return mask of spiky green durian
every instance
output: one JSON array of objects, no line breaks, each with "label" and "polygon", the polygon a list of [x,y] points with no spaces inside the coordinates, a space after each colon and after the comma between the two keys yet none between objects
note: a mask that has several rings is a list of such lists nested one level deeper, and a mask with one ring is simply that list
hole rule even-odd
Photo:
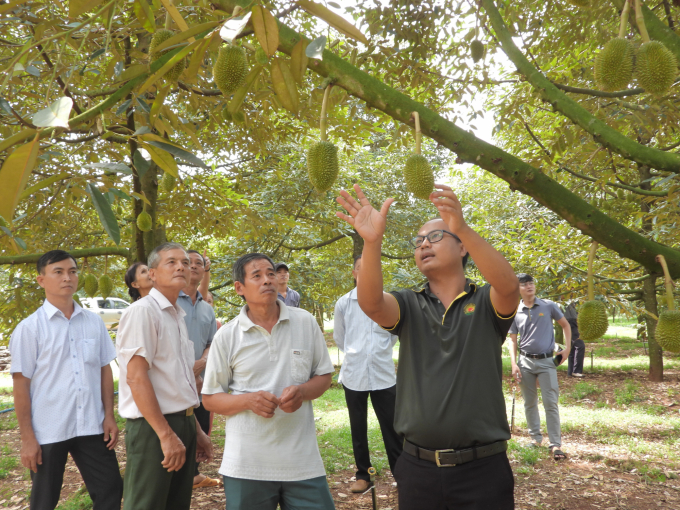
[{"label": "spiky green durian", "polygon": [[330,189],[338,176],[339,168],[337,153],[337,148],[333,143],[326,141],[320,141],[315,144],[309,149],[307,159],[307,166],[309,178],[314,188],[319,192],[324,192]]},{"label": "spiky green durian", "polygon": [[225,97],[230,95],[241,86],[245,79],[248,71],[245,53],[242,48],[231,45],[221,47],[219,53],[213,68],[213,77],[216,84]]},{"label": "spiky green durian", "polygon": [[481,41],[474,39],[470,44],[470,50],[472,59],[475,63],[479,61],[483,58],[484,54],[484,49],[485,51],[484,45]]},{"label": "spiky green durian", "polygon": [[234,112],[232,116],[234,122],[238,123],[239,124],[245,122],[245,115],[241,110]]},{"label": "spiky green durian", "polygon": [[636,77],[639,84],[646,91],[655,95],[662,95],[666,94],[673,83],[678,72],[677,61],[673,53],[669,50],[660,41],[651,41],[641,45],[636,56]]},{"label": "spiky green durian", "polygon": [[579,310],[577,321],[581,339],[585,341],[590,341],[595,340],[601,337],[606,333],[609,324],[606,307],[602,301],[595,300],[591,300],[583,303]]},{"label": "spiky green durian", "polygon": [[406,162],[404,169],[404,176],[408,190],[418,198],[425,199],[429,199],[429,195],[434,191],[434,175],[431,166],[425,157],[421,155],[415,154],[410,156]]},{"label": "spiky green durian", "polygon": [[604,91],[613,91],[625,89],[631,80],[633,75],[633,56],[634,52],[631,42],[624,38],[617,37],[607,42],[604,47],[595,58],[594,67],[594,74],[596,82],[599,88]]},{"label": "spiky green durian", "polygon": [[137,218],[137,226],[139,230],[143,232],[147,232],[151,230],[153,226],[153,221],[151,215],[144,210]]},{"label": "spiky green durian", "polygon": [[[175,35],[171,30],[165,29],[159,29],[154,35],[150,43],[149,52],[153,62],[170,50],[167,49],[157,53],[154,49],[174,35]],[[182,59],[169,70],[164,76],[171,81],[177,81],[184,70],[185,66],[184,58]]]},{"label": "spiky green durian", "polygon": [[269,62],[269,58],[268,56],[262,47],[258,47],[255,52],[255,61],[259,64],[264,66],[265,65]]},{"label": "spiky green durian", "polygon": [[627,198],[623,189],[619,188],[617,191],[617,196],[619,200],[624,200]]},{"label": "spiky green durian", "polygon": [[98,289],[98,282],[96,277],[93,274],[89,273],[84,277],[84,283],[83,288],[85,292],[90,298],[95,297]]},{"label": "spiky green durian", "polygon": [[165,172],[159,184],[159,188],[163,191],[170,193],[174,189],[176,182],[176,178],[168,172]]},{"label": "spiky green durian", "polygon": [[232,122],[233,120],[233,116],[229,109],[225,107],[222,111],[222,117],[224,121],[228,122]]},{"label": "spiky green durian", "polygon": [[664,350],[676,353],[680,352],[680,311],[674,310],[667,310],[660,313],[655,332],[655,338],[657,342]]},{"label": "spiky green durian", "polygon": [[105,299],[109,297],[113,291],[113,281],[106,273],[99,278],[98,285],[101,296]]}]

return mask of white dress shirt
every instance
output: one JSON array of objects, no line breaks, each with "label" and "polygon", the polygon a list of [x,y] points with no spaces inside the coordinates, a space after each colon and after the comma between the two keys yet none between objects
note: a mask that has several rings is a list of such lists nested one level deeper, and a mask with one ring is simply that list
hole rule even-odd
[{"label": "white dress shirt", "polygon": [[120,319],[116,343],[120,368],[119,391],[119,413],[122,417],[133,419],[143,417],[134,400],[127,381],[127,365],[135,354],[144,357],[150,366],[148,373],[162,413],[167,414],[179,412],[200,405],[193,372],[194,358],[194,344],[189,340],[184,319],[185,312],[179,304],[172,305],[164,295],[154,288],[149,295],[135,302],[124,311]]},{"label": "white dress shirt", "polygon": [[385,330],[367,316],[361,309],[358,302],[356,287],[337,301],[334,314],[334,339],[338,347],[345,355],[338,379],[348,389],[356,391],[372,391],[385,389],[394,386],[396,382],[395,366],[392,355],[398,337]]},{"label": "white dress shirt", "polygon": [[38,443],[42,445],[64,441],[73,437],[102,434],[105,414],[101,394],[101,369],[116,357],[113,343],[101,318],[90,311],[82,309],[74,300],[74,311],[70,320],[46,299],[41,307],[17,326],[10,338],[11,373],[20,373],[31,380],[30,389],[32,426]]},{"label": "white dress shirt", "polygon": [[[280,397],[284,388],[305,383],[314,376],[332,373],[333,367],[322,333],[314,317],[305,310],[287,306],[277,299],[280,310],[279,320],[270,332],[248,319],[246,304],[237,317],[219,329],[215,336],[209,353],[202,393],[206,395],[230,392],[235,395],[266,391]],[[278,407],[272,418],[264,418],[248,410],[226,418],[224,455],[219,474],[244,479],[274,481],[298,481],[326,475],[318,447],[312,405],[312,401],[305,401],[297,411],[287,414]]]}]

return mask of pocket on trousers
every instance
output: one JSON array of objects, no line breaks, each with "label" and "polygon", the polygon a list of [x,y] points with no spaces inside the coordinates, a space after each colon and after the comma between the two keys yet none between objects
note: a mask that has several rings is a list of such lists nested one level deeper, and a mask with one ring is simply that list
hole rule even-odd
[{"label": "pocket on trousers", "polygon": [[312,358],[310,350],[292,349],[291,352],[291,376],[294,382],[299,384],[307,382],[311,376],[311,368]]}]

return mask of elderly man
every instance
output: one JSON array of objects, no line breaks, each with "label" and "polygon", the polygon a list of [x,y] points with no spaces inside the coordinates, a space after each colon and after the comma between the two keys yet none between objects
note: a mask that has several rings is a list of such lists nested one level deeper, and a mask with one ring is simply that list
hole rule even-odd
[{"label": "elderly man", "polygon": [[164,243],[154,249],[148,257],[149,274],[155,286],[147,296],[137,301],[125,310],[120,320],[117,338],[117,348],[120,365],[119,412],[122,417],[127,418],[126,429],[127,462],[125,475],[124,510],[189,510],[196,462],[210,460],[212,456],[212,447],[209,439],[197,424],[194,410],[199,404],[194,373],[194,345],[188,337],[183,310],[177,302],[180,291],[188,285],[189,257],[181,245],[176,243]]},{"label": "elderly man", "polygon": [[219,471],[223,476],[227,510],[275,510],[280,503],[281,509],[312,510],[330,510],[334,508],[317,442],[311,401],[319,397],[330,387],[333,368],[323,336],[313,316],[306,311],[288,306],[277,298],[277,284],[274,263],[267,255],[251,253],[240,257],[233,266],[234,289],[246,302],[239,315],[220,329],[214,339],[209,356],[203,388],[203,402],[207,409],[226,416],[224,457]]},{"label": "elderly man", "polygon": [[97,315],[80,307],[72,298],[78,286],[77,263],[70,254],[61,250],[53,250],[41,256],[37,263],[37,282],[45,291],[46,299],[41,307],[17,326],[10,338],[11,370],[13,378],[15,408],[21,436],[21,462],[30,471],[32,482],[30,510],[52,510],[58,505],[67,458],[69,453],[79,469],[92,500],[94,510],[116,510],[120,508],[123,487],[115,452],[118,434],[113,408],[113,379],[110,363],[115,357],[115,349],[102,319]]}]

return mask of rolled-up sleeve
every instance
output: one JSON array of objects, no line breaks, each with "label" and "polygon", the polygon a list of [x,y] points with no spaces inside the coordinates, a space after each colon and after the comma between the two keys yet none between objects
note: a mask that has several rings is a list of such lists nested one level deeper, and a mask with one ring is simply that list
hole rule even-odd
[{"label": "rolled-up sleeve", "polygon": [[145,358],[150,367],[152,367],[158,341],[157,329],[154,325],[153,320],[147,308],[134,306],[126,310],[120,320],[116,342],[119,363],[127,365],[134,355],[138,355]]},{"label": "rolled-up sleeve", "polygon": [[220,393],[227,393],[231,382],[232,374],[231,366],[229,361],[230,355],[228,346],[225,337],[220,336],[221,330],[215,337],[210,349],[206,366],[202,390],[202,394],[209,395]]},{"label": "rolled-up sleeve", "polygon": [[10,348],[11,362],[10,373],[20,373],[25,377],[30,379],[33,375],[37,364],[37,336],[35,333],[31,334],[23,321],[15,329],[10,337],[9,350]]}]

